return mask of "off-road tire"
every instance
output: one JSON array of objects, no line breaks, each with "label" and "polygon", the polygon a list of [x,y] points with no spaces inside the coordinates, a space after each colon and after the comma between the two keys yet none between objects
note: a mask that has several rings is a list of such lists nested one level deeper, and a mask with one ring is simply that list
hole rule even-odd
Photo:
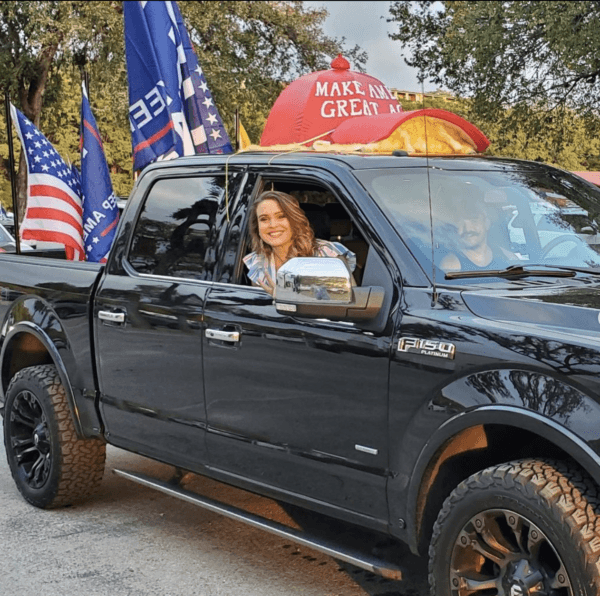
[{"label": "off-road tire", "polygon": [[[598,596],[600,592],[600,504],[598,488],[585,473],[574,466],[560,462],[541,460],[521,460],[494,466],[473,475],[461,483],[446,500],[434,526],[429,552],[429,579],[431,596],[462,596],[466,594],[479,595],[480,589],[472,591],[471,576],[480,581],[482,568],[492,579],[498,568],[498,587],[481,591],[481,594],[514,594],[547,593],[574,596]],[[492,560],[478,559],[481,543],[487,548],[491,542],[481,531],[487,526],[487,535],[507,533],[506,543],[520,554],[507,553],[498,563]],[[543,575],[546,587],[532,587],[530,592],[521,588],[521,583],[537,564],[538,578]],[[526,560],[516,573],[516,564],[507,561],[514,556],[534,559],[531,568]],[[469,565],[472,561],[482,567],[474,573]],[[546,573],[550,561],[556,568],[551,574]],[[525,548],[520,548],[518,543],[525,543]],[[510,536],[516,527],[518,533]]]},{"label": "off-road tire", "polygon": [[7,390],[4,412],[4,440],[8,463],[14,480],[23,497],[34,506],[45,509],[61,507],[84,501],[96,491],[101,482],[105,465],[106,445],[102,440],[94,438],[78,438],[64,388],[54,365],[40,365],[23,369],[14,376]]}]

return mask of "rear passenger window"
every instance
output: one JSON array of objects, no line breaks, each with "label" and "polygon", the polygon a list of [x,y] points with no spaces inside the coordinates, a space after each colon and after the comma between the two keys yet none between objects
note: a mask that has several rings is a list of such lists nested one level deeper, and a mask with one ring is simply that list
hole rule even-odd
[{"label": "rear passenger window", "polygon": [[151,189],[136,225],[128,260],[138,273],[182,278],[209,279],[215,263],[215,256],[211,250],[220,204],[224,202],[225,186],[225,178],[218,176],[168,179],[158,180]]}]

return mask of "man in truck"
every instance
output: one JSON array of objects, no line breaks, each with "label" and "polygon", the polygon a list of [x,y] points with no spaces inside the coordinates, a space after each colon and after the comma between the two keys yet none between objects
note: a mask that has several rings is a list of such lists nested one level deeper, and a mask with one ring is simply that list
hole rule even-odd
[{"label": "man in truck", "polygon": [[517,260],[517,256],[513,253],[500,246],[490,246],[488,238],[492,222],[484,202],[483,194],[472,188],[471,195],[459,202],[456,214],[456,242],[458,250],[445,256],[440,263],[440,268],[445,272],[502,269],[509,265],[511,261]]}]

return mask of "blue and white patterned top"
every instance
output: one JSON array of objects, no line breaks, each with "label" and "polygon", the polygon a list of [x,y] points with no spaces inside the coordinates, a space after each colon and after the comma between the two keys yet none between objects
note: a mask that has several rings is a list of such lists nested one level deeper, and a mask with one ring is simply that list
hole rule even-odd
[{"label": "blue and white patterned top", "polygon": [[[248,277],[254,285],[259,286],[272,295],[275,287],[276,269],[273,255],[269,258],[264,254],[259,254],[253,252],[244,257],[243,261],[248,269]],[[319,257],[332,257],[341,258],[345,263],[351,273],[356,269],[356,255],[340,243],[321,240],[317,239],[318,246],[315,252],[314,256]]]}]

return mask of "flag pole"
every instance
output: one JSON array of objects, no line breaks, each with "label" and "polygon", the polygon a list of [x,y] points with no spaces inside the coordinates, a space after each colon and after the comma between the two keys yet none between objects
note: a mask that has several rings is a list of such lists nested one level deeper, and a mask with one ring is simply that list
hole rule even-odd
[{"label": "flag pole", "polygon": [[235,151],[236,153],[240,151],[241,145],[240,119],[239,112],[239,108],[236,107],[235,112]]},{"label": "flag pole", "polygon": [[90,95],[89,84],[89,74],[87,70],[85,70],[84,69],[82,78],[85,85],[86,90],[89,100]]},{"label": "flag pole", "polygon": [[9,163],[13,209],[13,217],[15,232],[16,254],[20,255],[21,253],[19,224],[18,199],[16,184],[15,170],[14,149],[12,139],[12,119],[10,111],[10,98],[9,91],[5,90],[5,112],[7,132],[7,138],[9,153]]}]

